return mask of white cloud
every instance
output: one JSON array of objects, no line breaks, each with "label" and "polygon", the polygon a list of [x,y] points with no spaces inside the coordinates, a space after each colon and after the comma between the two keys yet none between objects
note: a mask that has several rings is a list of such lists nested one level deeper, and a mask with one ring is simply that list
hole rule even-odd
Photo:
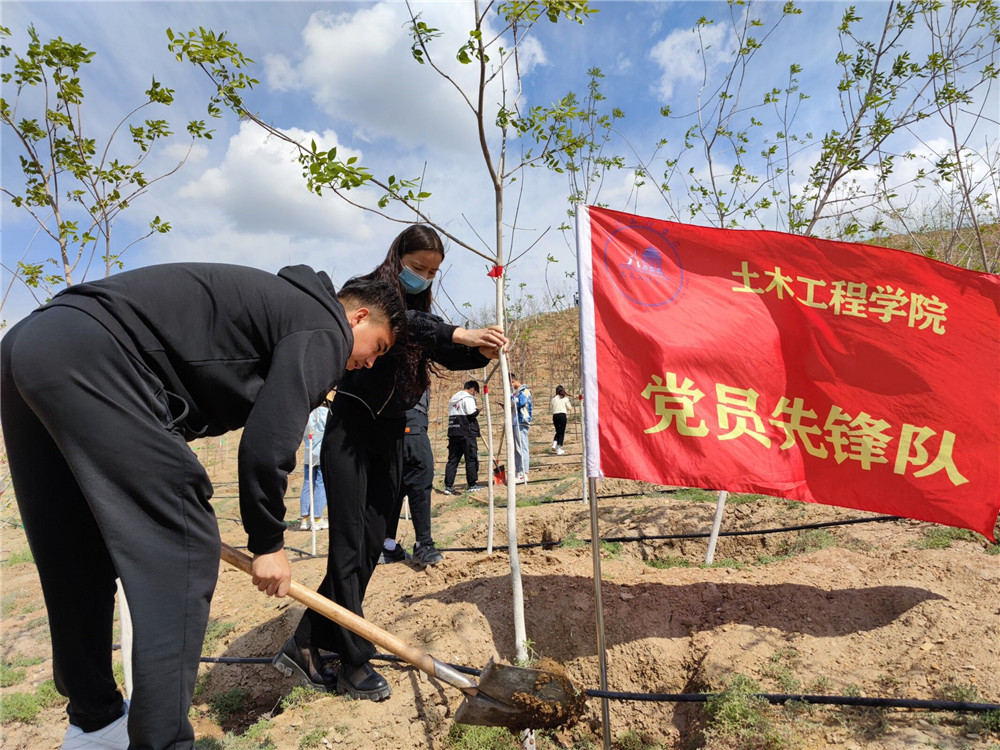
[{"label": "white cloud", "polygon": [[[729,47],[727,29],[721,26],[713,25],[702,27],[699,34],[692,30],[676,29],[672,31],[652,48],[649,55],[662,71],[659,79],[652,87],[661,100],[666,101],[670,99],[677,84],[685,82],[699,82],[706,78],[711,81],[711,73],[715,66],[726,59]],[[702,45],[705,49],[704,57],[702,53]]]},{"label": "white cloud", "polygon": [[[367,142],[389,137],[405,148],[441,148],[460,151],[476,147],[473,114],[453,85],[435,72],[429,64],[419,65],[412,57],[406,5],[384,2],[349,13],[315,12],[302,31],[302,55],[296,59],[274,55],[266,57],[268,83],[277,88],[309,91],[316,104],[333,117],[353,124],[356,136]],[[465,91],[474,92],[478,79],[478,65],[463,65],[455,59],[459,41],[466,39],[472,24],[472,3],[415,3],[414,9],[429,26],[439,29],[443,36],[428,43],[433,60]],[[538,40],[526,38],[521,49],[522,76],[547,60]],[[500,97],[498,78],[486,98],[487,107],[494,108]],[[483,36],[489,40],[495,33],[486,28]],[[486,121],[492,121],[494,114],[489,112]]]},{"label": "white cloud", "polygon": [[204,145],[200,143],[193,143],[189,140],[184,142],[180,142],[175,139],[165,146],[161,155],[170,161],[179,162],[184,161],[186,165],[193,165],[204,162],[209,156],[209,149]]},{"label": "white cloud", "polygon": [[[273,137],[267,137],[259,127],[251,123],[243,123],[238,133],[231,138],[222,162],[204,171],[177,191],[178,207],[186,214],[184,221],[187,226],[216,227],[223,223],[242,233],[280,234],[304,239],[330,237],[362,239],[370,234],[359,212],[336,198],[318,196],[308,191],[294,147]],[[343,159],[361,154],[338,145],[336,133],[328,130],[321,134],[292,128],[284,131],[300,143],[307,144],[314,140],[321,150],[338,146],[338,157]]]},{"label": "white cloud", "polygon": [[617,74],[624,74],[629,72],[633,67],[633,63],[631,59],[623,53],[619,53],[615,61],[613,68],[613,72]]},{"label": "white cloud", "polygon": [[156,250],[156,262],[176,262],[207,261],[251,266],[274,272],[287,265],[305,264],[331,273],[339,284],[351,276],[370,269],[384,254],[384,248],[341,241],[326,240],[318,238],[304,239],[281,232],[247,232],[228,225],[214,231],[191,233],[185,230],[175,230]]}]

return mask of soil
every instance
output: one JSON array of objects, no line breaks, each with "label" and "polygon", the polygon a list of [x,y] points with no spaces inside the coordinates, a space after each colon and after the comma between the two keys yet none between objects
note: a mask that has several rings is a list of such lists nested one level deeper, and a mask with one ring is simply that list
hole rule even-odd
[{"label": "soil", "polygon": [[[712,568],[704,566],[705,538],[604,543],[600,558],[609,690],[674,694],[721,690],[738,673],[754,679],[764,692],[953,699],[1000,703],[1000,554],[979,535],[964,534],[935,549],[934,524],[892,520],[773,534],[721,538]],[[426,569],[411,563],[378,566],[364,603],[367,619],[447,662],[481,668],[492,659],[510,664],[515,654],[504,486],[497,486],[493,554],[467,549],[487,546],[488,492],[453,497],[442,494],[446,403],[466,375],[450,373],[437,384],[432,403],[432,433],[438,458],[433,527],[445,561]],[[534,387],[537,427],[532,430],[532,481],[516,488],[518,541],[539,545],[520,550],[526,623],[532,655],[554,661],[577,688],[599,688],[594,576],[589,512],[581,497],[578,413],[572,416],[564,456],[551,454],[546,399],[558,381],[577,393],[573,362],[558,365],[562,355],[521,367]],[[306,738],[323,736],[321,747],[444,749],[463,693],[402,664],[378,661],[377,665],[394,694],[381,704],[301,691],[267,664],[203,664],[192,715],[201,748],[218,748],[262,718],[271,719],[266,732],[276,748],[299,748]],[[987,731],[968,714],[827,707],[804,710],[777,706],[767,711],[795,748],[895,750],[914,747],[999,748],[1000,734]],[[293,600],[265,598],[244,573],[222,564],[209,631],[221,634],[206,646],[206,656],[271,658],[289,636],[303,608]],[[715,511],[714,494],[608,479],[599,484],[600,537],[631,537],[706,532]],[[12,563],[27,547],[15,516],[3,526],[3,664],[28,664],[25,678],[3,692],[28,691],[51,676],[51,659],[36,569],[30,562]],[[703,747],[705,722],[701,703],[609,701],[610,732],[618,747],[640,747],[633,740],[669,748]],[[761,497],[735,496],[727,507],[722,530],[759,530],[865,517],[855,511]],[[237,516],[235,464],[238,435],[192,444],[213,478],[222,539],[235,546],[246,544]],[[32,723],[8,722],[2,729],[2,746],[8,750],[58,748],[67,723],[61,706],[51,706]],[[588,700],[577,725],[540,735],[541,747],[601,747],[601,700]],[[297,581],[314,587],[323,575],[326,531],[317,536],[317,558],[308,556],[312,534],[291,529],[286,537]],[[218,697],[238,687],[246,692],[231,716],[220,718]],[[532,333],[546,353],[558,331],[573,329],[559,320]],[[287,496],[288,518],[297,518],[300,475],[295,475]],[[398,537],[412,548],[413,526],[403,519]],[[4,496],[5,518],[17,511]]]}]

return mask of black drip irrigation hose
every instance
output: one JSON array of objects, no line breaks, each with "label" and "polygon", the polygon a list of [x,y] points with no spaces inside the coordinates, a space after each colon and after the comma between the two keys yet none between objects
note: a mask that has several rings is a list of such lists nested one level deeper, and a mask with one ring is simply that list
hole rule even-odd
[{"label": "black drip irrigation hose", "polygon": [[[906,520],[899,516],[879,516],[870,518],[860,518],[757,530],[719,532],[719,537],[733,537],[772,534],[867,523]],[[707,538],[711,536],[711,532],[699,532],[680,534],[635,536],[623,537],[601,537],[602,542],[618,543],[663,540]],[[542,548],[555,548],[565,541],[561,539],[544,542],[532,543],[521,543],[517,545],[518,549]],[[438,548],[443,552],[485,552],[487,547],[448,547]],[[285,548],[300,555],[293,562],[320,557],[293,547]],[[494,551],[505,552],[507,546],[494,546]],[[592,540],[587,537],[578,541],[583,544],[590,544]],[[246,547],[237,547],[238,550]],[[237,519],[224,519],[237,521]]]},{"label": "black drip irrigation hose", "polygon": [[[648,496],[660,496],[673,494],[677,490],[657,490],[653,491],[609,494],[600,494],[600,500],[616,498],[622,498]],[[538,505],[578,502],[583,502],[583,497],[573,497],[538,501]],[[527,483],[532,484],[541,481],[556,481],[554,480],[532,480]],[[501,506],[505,508],[505,504]]]},{"label": "black drip irrigation hose", "polygon": [[[918,709],[937,711],[952,711],[983,712],[1000,711],[1000,704],[941,700],[795,694],[781,694],[759,693],[752,696],[778,705],[790,702],[817,704],[867,707]],[[608,691],[584,688],[583,693],[588,697],[619,701],[692,703],[705,702],[720,695],[717,693],[669,694]],[[201,657],[201,663],[228,664],[270,664],[272,659],[268,657],[242,658],[230,657]],[[478,677],[482,671],[474,668],[456,664],[447,665],[461,673]],[[406,664],[402,658],[389,654],[375,654],[374,660]],[[339,660],[339,654],[322,654],[322,661]]]},{"label": "black drip irrigation hose", "polygon": [[[729,537],[772,534],[836,526],[875,522],[903,520],[900,516],[879,516],[871,518],[861,518],[801,525],[797,526],[755,530],[720,532],[719,537]],[[692,539],[711,537],[711,532],[621,537],[602,537],[601,542],[640,542],[650,540]],[[537,547],[553,548],[559,545],[565,540],[555,540],[548,542],[519,544],[517,548],[522,549]],[[463,548],[438,548],[443,552],[460,552],[465,551],[478,552],[485,551],[487,547],[467,547]],[[584,544],[589,544],[592,540],[588,538],[578,540]],[[507,547],[495,546],[494,551],[503,551]]]},{"label": "black drip irrigation hose", "polygon": [[[964,702],[960,701],[869,697],[795,694],[780,694],[758,693],[751,696],[766,700],[772,704],[783,704],[791,701],[814,704],[935,710],[942,711],[970,711],[981,712],[1000,711],[1000,704]],[[659,694],[628,692],[620,692],[586,689],[582,691],[589,697],[623,701],[672,702],[705,702],[720,695],[717,693],[685,694]]]}]

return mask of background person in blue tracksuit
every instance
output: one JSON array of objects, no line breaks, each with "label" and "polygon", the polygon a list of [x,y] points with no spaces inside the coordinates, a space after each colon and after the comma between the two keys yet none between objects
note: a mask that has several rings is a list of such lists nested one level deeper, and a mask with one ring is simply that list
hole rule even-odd
[{"label": "background person in blue tracksuit", "polygon": [[515,374],[511,373],[510,378],[514,433],[515,465],[515,482],[526,483],[530,466],[529,441],[529,431],[532,421],[533,402],[530,388],[519,379]]}]

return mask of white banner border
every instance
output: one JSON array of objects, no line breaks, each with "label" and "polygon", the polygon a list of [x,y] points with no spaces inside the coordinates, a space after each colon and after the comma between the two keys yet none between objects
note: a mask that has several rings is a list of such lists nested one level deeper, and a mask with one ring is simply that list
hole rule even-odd
[{"label": "white banner border", "polygon": [[586,468],[588,478],[602,478],[598,421],[599,411],[595,319],[593,292],[593,255],[591,243],[590,206],[578,206],[576,212],[576,231],[579,295],[580,337],[582,363],[586,441]]}]

